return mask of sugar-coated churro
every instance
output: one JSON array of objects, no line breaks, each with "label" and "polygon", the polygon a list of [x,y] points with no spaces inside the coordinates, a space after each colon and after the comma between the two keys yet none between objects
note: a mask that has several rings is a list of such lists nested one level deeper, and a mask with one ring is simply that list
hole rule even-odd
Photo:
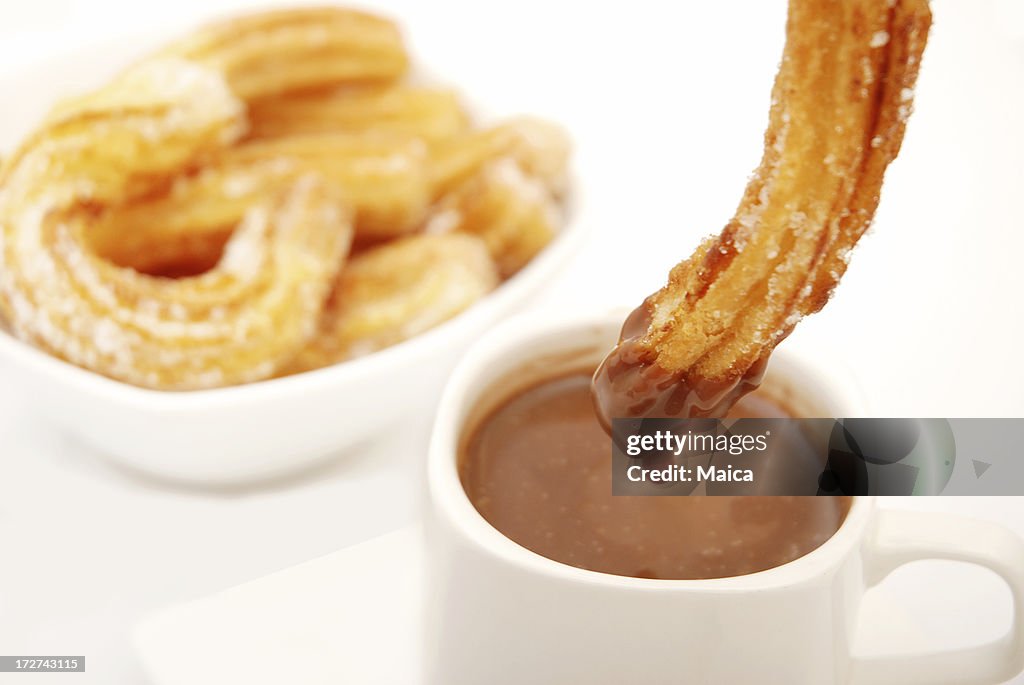
[{"label": "sugar-coated churro", "polygon": [[406,73],[409,63],[400,32],[392,22],[367,13],[339,8],[324,7],[277,10],[238,17],[209,25],[159,51],[156,57],[175,56],[204,65],[223,74],[232,92],[243,100],[252,101],[285,93],[335,84],[393,81]]},{"label": "sugar-coated churro", "polygon": [[539,179],[525,173],[513,158],[500,158],[484,166],[479,172],[442,199],[428,219],[425,229],[428,233],[461,232],[479,236],[484,242],[497,265],[500,274],[504,277],[512,276],[523,267],[553,239],[561,222],[561,206],[552,195],[549,188]]},{"label": "sugar-coated churro", "polygon": [[[143,59],[97,90],[62,102],[0,167],[0,326],[43,350],[111,378],[146,387],[170,390],[202,389],[260,380],[350,359],[409,338],[460,313],[499,284],[501,275],[511,275],[548,242],[560,219],[551,190],[564,179],[569,147],[559,130],[540,121],[515,122],[477,131],[454,91],[406,83],[410,62],[397,27],[387,20],[357,11],[328,7],[265,12],[209,25]],[[543,200],[519,193],[488,169],[500,157],[514,157],[520,187],[543,187]],[[448,235],[423,233],[432,216],[459,209],[462,224]]]},{"label": "sugar-coated churro", "polygon": [[598,410],[605,421],[617,416],[656,415],[721,416],[743,393],[754,387],[772,349],[785,338],[803,316],[820,310],[845,271],[852,248],[868,227],[876,208],[885,169],[899,152],[930,23],[927,0],[790,0],[786,47],[775,84],[762,164],[753,175],[734,217],[719,235],[705,240],[693,256],[673,268],[666,286],[651,296],[625,326],[622,340],[594,378]]},{"label": "sugar-coated churro", "polygon": [[251,136],[255,138],[273,138],[306,134],[346,132],[374,135],[381,134],[398,134],[419,138],[429,143],[442,142],[469,131],[470,119],[456,93],[450,90],[390,84],[386,86],[344,87],[256,100],[250,107]]},{"label": "sugar-coated churro", "polygon": [[417,335],[458,314],[492,290],[499,282],[498,274],[483,242],[472,236],[456,233],[445,235],[418,235],[398,240],[371,249],[354,257],[343,271],[328,304],[319,332],[308,347],[300,353],[286,372],[306,370],[365,355]]},{"label": "sugar-coated churro", "polygon": [[[94,254],[85,238],[97,207],[140,191],[154,178],[180,166],[233,135],[241,109],[217,74],[188,62],[170,60],[147,63],[49,121],[4,169],[0,184],[0,308],[16,334],[76,364],[138,385],[168,389],[195,389],[268,378],[314,332],[324,300],[351,242],[352,230],[347,210],[336,194],[315,178],[298,179],[287,191],[250,209],[216,267],[198,277],[178,280],[157,278],[115,265]],[[181,86],[172,94],[163,85],[170,81]]]}]

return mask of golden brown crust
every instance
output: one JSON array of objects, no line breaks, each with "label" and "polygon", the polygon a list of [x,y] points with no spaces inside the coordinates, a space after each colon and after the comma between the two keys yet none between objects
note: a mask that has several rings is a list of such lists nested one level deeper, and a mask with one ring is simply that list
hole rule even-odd
[{"label": "golden brown crust", "polygon": [[223,74],[232,92],[243,100],[252,101],[289,92],[318,87],[331,83],[393,81],[406,73],[409,63],[400,32],[393,22],[370,14],[341,8],[323,7],[280,10],[233,18],[209,25],[160,51],[158,57],[174,56],[207,66]]},{"label": "golden brown crust", "polygon": [[352,258],[341,274],[329,302],[318,333],[307,347],[293,360],[283,373],[295,373],[365,355],[415,336],[457,315],[496,287],[500,279],[483,242],[472,236],[461,234],[432,235],[428,234],[403,238],[363,252]]},{"label": "golden brown crust", "polygon": [[413,231],[423,219],[431,199],[426,149],[421,141],[411,138],[370,138],[354,134],[317,134],[253,141],[208,154],[201,169],[177,178],[168,190],[140,200],[112,207],[98,222],[91,236],[97,251],[116,263],[148,272],[160,271],[163,265],[214,261],[221,247],[247,209],[262,198],[306,174],[315,173],[333,186],[354,210],[356,238],[367,242],[393,238]]},{"label": "golden brown crust", "polygon": [[741,378],[785,337],[801,317],[821,309],[845,270],[850,251],[869,225],[877,205],[885,169],[899,151],[930,22],[927,0],[793,0],[790,4],[786,46],[774,89],[764,157],[747,188],[734,217],[719,236],[707,240],[691,258],[674,268],[667,285],[647,301],[652,322],[638,344],[650,362],[689,379],[722,382]]},{"label": "golden brown crust", "polygon": [[568,161],[571,144],[568,136],[562,128],[549,122],[530,117],[517,117],[492,127],[468,133],[438,146],[432,170],[432,186],[437,194],[449,192],[479,173],[482,168],[495,159],[506,157],[513,158],[524,172],[544,183],[556,197],[564,194],[568,181]]},{"label": "golden brown crust", "polygon": [[[109,209],[91,233],[96,250],[116,263],[151,273],[175,272],[183,266],[214,263],[234,226],[252,203],[302,174],[316,173],[339,188],[355,211],[355,240],[363,246],[409,234],[452,204],[482,204],[468,195],[480,187],[483,170],[500,157],[512,159],[532,185],[541,184],[554,203],[564,188],[569,148],[567,136],[556,126],[535,119],[514,119],[491,128],[462,133],[428,145],[421,136],[395,131],[330,131],[259,138],[207,154],[200,170],[177,177],[169,189]],[[506,254],[502,272],[510,274],[520,267],[531,248],[528,242],[539,249],[550,239],[539,242],[550,213],[522,225],[522,231],[504,242],[509,246],[496,246],[495,254]],[[497,221],[494,207],[474,210],[476,225],[488,210]],[[522,237],[520,256],[512,255],[512,241]],[[480,233],[485,227],[468,227],[469,232]],[[495,200],[495,191],[486,195]]]},{"label": "golden brown crust", "polygon": [[[539,249],[533,204],[519,211],[502,203],[512,196],[487,189],[481,211],[468,211],[465,231],[449,235],[415,235],[445,192],[470,209],[474,173],[501,154],[511,154],[550,183],[565,170],[565,142],[545,124],[507,126],[486,145],[465,155],[479,140],[454,93],[399,84],[408,62],[398,30],[388,21],[349,10],[322,8],[269,12],[212,25],[136,64],[96,91],[60,103],[0,168],[0,326],[43,350],[98,373],[140,386],[171,390],[211,388],[259,380],[333,363],[399,342],[457,314],[495,287],[500,277],[480,233],[510,272]],[[437,169],[455,150],[469,163],[441,184]],[[503,220],[500,232],[478,223]]]},{"label": "golden brown crust", "polygon": [[514,159],[506,157],[489,162],[476,174],[441,199],[428,217],[424,230],[429,233],[459,232],[477,236],[482,239],[495,262],[502,277],[507,278],[518,272],[554,239],[561,221],[562,209],[543,182],[523,171]]},{"label": "golden brown crust", "polygon": [[350,87],[336,88],[263,99],[253,102],[249,109],[252,138],[274,138],[299,135],[347,132],[368,135],[396,135],[418,138],[432,144],[446,141],[466,132],[471,121],[454,91],[390,84],[386,86]]}]

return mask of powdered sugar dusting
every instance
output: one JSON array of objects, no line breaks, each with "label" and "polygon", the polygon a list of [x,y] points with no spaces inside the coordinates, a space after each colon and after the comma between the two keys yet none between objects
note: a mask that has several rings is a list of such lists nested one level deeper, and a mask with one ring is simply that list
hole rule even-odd
[{"label": "powdered sugar dusting", "polygon": [[[146,167],[155,159],[172,171],[214,140],[233,142],[244,129],[244,109],[217,72],[178,59],[159,59],[134,67],[105,89],[57,109],[50,122],[74,122],[67,134],[42,132],[8,172],[0,196],[0,297],[16,334],[72,362],[143,386],[197,388],[255,380],[273,373],[281,355],[294,348],[292,340],[308,336],[348,239],[341,229],[342,214],[335,201],[308,191],[280,216],[271,217],[269,206],[252,210],[228,245],[223,261],[213,272],[174,281],[154,278],[105,262],[94,255],[82,237],[88,217],[78,210],[80,203],[102,204],[122,196],[140,175],[155,173],[164,167]],[[130,160],[117,148],[104,147],[109,136],[132,141]],[[267,274],[267,255],[273,252],[276,273]],[[291,242],[296,249],[271,249],[274,242]],[[89,173],[100,164],[102,176]]]}]

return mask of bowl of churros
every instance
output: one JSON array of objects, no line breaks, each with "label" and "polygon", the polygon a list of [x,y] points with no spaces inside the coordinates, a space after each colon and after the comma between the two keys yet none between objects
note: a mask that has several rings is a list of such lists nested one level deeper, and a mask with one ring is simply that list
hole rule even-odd
[{"label": "bowl of churros", "polygon": [[[569,182],[570,142],[561,127],[534,117],[486,121],[453,90],[418,75],[394,22],[341,7],[268,11],[213,23],[129,59],[108,79],[87,92],[68,93],[4,149],[0,161],[0,362],[4,375],[53,425],[126,466],[166,478],[207,483],[261,479],[304,467],[370,438],[436,393],[466,344],[534,296],[581,243],[581,228],[569,220],[575,190]],[[17,106],[0,117],[0,129],[9,139],[14,120],[42,100],[53,69],[69,80],[96,61],[70,54],[58,62],[25,71],[4,86],[22,95]],[[121,45],[100,47],[107,63],[111,52],[131,50]]]}]

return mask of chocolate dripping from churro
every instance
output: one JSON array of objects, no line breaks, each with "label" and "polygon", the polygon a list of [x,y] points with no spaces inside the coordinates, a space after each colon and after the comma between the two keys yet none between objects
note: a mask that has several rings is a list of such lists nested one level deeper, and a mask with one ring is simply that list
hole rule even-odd
[{"label": "chocolate dripping from churro", "polygon": [[773,348],[785,338],[802,317],[820,310],[845,272],[851,251],[868,227],[877,207],[886,168],[897,157],[912,108],[915,85],[931,21],[927,0],[864,0],[854,3],[834,3],[823,0],[790,1],[786,45],[775,84],[762,161],[749,183],[734,217],[718,237],[705,240],[691,257],[674,267],[667,284],[628,318],[618,344],[594,375],[593,390],[596,411],[607,430],[613,418],[722,418],[736,401],[758,385]]},{"label": "chocolate dripping from churro", "polygon": [[619,342],[603,361],[595,373],[592,386],[596,414],[606,430],[610,430],[611,418],[640,417],[677,417],[688,418],[723,417],[745,395],[759,386],[767,366],[767,355],[756,362],[740,378],[717,381],[701,378],[689,378],[683,373],[669,371],[657,364],[654,352],[639,343],[652,322],[649,299],[629,314],[621,330]]}]

